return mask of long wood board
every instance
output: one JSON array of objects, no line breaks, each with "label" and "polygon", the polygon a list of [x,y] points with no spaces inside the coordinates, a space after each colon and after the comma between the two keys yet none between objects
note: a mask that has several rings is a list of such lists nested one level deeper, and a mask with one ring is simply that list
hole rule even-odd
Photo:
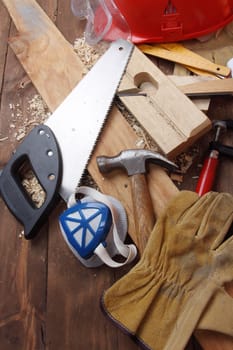
[{"label": "long wood board", "polygon": [[[119,148],[126,143],[126,147],[129,139],[125,140],[125,136],[130,138],[130,146],[134,145],[134,143],[137,139],[134,133],[133,134],[131,130],[129,133],[125,130],[125,134],[121,135],[118,131],[130,128],[127,124],[127,128],[125,122],[122,122],[122,126],[123,127],[119,127],[121,124],[119,124],[119,119],[121,119],[121,114],[114,109],[109,119],[114,124],[108,124],[109,122],[106,125],[104,132],[106,132],[105,137],[101,138],[101,142],[99,142],[97,146],[95,151],[99,154],[98,147],[104,147],[104,150],[107,150],[110,143],[116,152],[118,147]],[[37,50],[37,54],[29,65],[27,61],[28,55],[23,55],[23,50],[19,49],[23,47],[21,41],[23,38],[23,46],[26,51],[30,48],[30,59],[33,54],[33,42],[30,36],[22,38],[21,36],[13,40],[11,44],[19,59],[24,65],[25,70],[29,73],[33,70],[33,65],[37,71],[37,73],[33,78],[33,83],[36,84],[37,78],[40,80],[40,76],[37,64],[37,62],[40,67],[40,71],[43,66],[42,61],[42,57],[38,58],[37,59],[38,52]],[[128,192],[127,183],[127,179],[120,174],[118,174],[116,182],[118,185],[119,181],[119,178],[123,178],[122,183],[118,189],[120,196],[130,197]],[[46,98],[46,94],[52,94],[53,98],[50,97],[52,102],[50,103],[55,103],[57,106],[61,101],[59,103],[59,98],[60,97],[56,98],[56,90],[53,96],[53,90],[47,91],[45,81],[42,81],[41,91],[43,92],[43,97]],[[77,73],[79,76],[80,71],[76,73],[76,70],[80,69],[80,63],[77,57],[73,61],[77,60],[77,63],[74,63],[74,69],[75,70],[67,74],[71,82],[74,78],[73,85],[78,81],[78,78],[74,77]],[[112,195],[115,186],[113,178],[106,186],[106,179],[101,178],[98,183],[104,182],[104,185],[102,185],[108,192],[108,189]],[[28,33],[32,34],[34,27],[36,32],[38,28],[35,28],[34,23],[30,23],[32,25],[26,28],[24,26],[18,27],[19,33],[22,29],[23,34]],[[54,256],[56,256],[56,262],[58,265],[65,266],[66,259],[63,255],[63,261],[61,264],[59,260],[60,255],[58,250],[54,251]],[[93,163],[89,164],[94,164],[93,166],[89,165],[89,168],[93,175],[96,180],[98,176],[94,158],[93,159]],[[116,131],[117,137],[117,144],[116,149],[113,145],[115,141],[113,143],[113,138],[114,132],[112,132],[113,125],[116,128],[117,132]],[[16,18],[19,16],[18,12],[16,11],[14,7],[9,6],[8,10],[9,9],[12,16]],[[68,63],[70,61],[66,61],[66,65],[63,65],[63,68],[65,68],[65,73],[61,75],[61,81],[67,81],[66,72],[66,67],[69,66]],[[36,13],[42,22],[42,24],[44,20],[46,25],[47,22],[46,16],[40,13],[36,12]],[[41,10],[37,8],[36,3],[30,1],[26,1],[26,5],[34,5],[37,11]],[[55,48],[59,50],[62,47],[62,50],[57,52],[67,51],[63,45],[62,39],[61,41],[61,46]],[[177,189],[171,185],[172,191],[168,191],[168,198],[172,192],[175,193],[177,192]],[[52,78],[53,74],[51,76],[51,67],[49,64],[47,78]],[[56,38],[56,33],[53,32],[52,39],[54,39],[50,42],[57,42]],[[63,268],[63,270],[61,270],[62,276],[69,271]],[[67,49],[70,53],[66,56],[66,60],[70,55],[72,55],[71,51],[73,51],[68,48],[68,44]],[[54,265],[49,267],[49,272],[51,273],[55,267]],[[148,179],[153,182],[153,171]],[[53,228],[55,231],[58,229],[54,220]],[[107,135],[111,135],[109,137],[111,141],[109,144],[107,141]],[[12,2],[6,1],[5,0],[5,4],[12,5]],[[55,238],[51,238],[51,242],[57,239]],[[59,89],[61,89],[62,84],[59,84]],[[158,187],[163,188],[160,183]],[[49,28],[47,34],[51,32]],[[35,42],[35,46],[37,46],[38,42]],[[54,50],[52,54],[52,57],[54,57]],[[108,130],[107,125],[111,125]],[[68,304],[68,309],[72,306]],[[134,135],[132,138],[128,135]],[[152,196],[154,195],[154,191],[152,191]],[[54,63],[58,62],[54,59]],[[106,142],[106,145],[101,145],[105,143],[103,142]],[[128,205],[130,208],[130,204],[128,201]],[[56,215],[55,215],[52,219],[56,218]],[[58,286],[54,285],[54,289]],[[60,285],[61,288],[65,286]],[[54,109],[50,106],[51,110]],[[21,0],[21,6],[23,3]],[[58,33],[58,39],[60,36]],[[161,175],[160,179],[163,177]],[[154,199],[155,203],[157,201]],[[59,284],[59,281],[56,282]],[[39,33],[38,36],[39,41]],[[64,89],[66,90],[66,86]],[[214,349],[213,347],[210,349]],[[48,61],[48,55],[47,58]],[[63,58],[60,59],[63,60]],[[58,81],[59,83],[59,78]],[[72,81],[71,84],[72,86]],[[44,84],[44,89],[43,87]]]},{"label": "long wood board", "polygon": [[222,95],[226,94],[233,95],[233,78],[228,78],[228,79],[204,81],[186,85],[180,86],[180,90],[184,92],[186,94],[190,96],[201,96],[218,95]]}]

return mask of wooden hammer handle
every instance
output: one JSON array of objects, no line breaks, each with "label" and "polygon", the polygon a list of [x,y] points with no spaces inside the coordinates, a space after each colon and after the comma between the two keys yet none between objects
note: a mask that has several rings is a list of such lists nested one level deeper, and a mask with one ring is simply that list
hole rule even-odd
[{"label": "wooden hammer handle", "polygon": [[145,175],[143,174],[134,174],[136,175],[130,176],[131,182],[132,197],[133,203],[133,208],[135,223],[136,234],[137,240],[137,245],[140,255],[143,253],[149,237],[154,226],[155,222],[155,216],[151,199]]}]

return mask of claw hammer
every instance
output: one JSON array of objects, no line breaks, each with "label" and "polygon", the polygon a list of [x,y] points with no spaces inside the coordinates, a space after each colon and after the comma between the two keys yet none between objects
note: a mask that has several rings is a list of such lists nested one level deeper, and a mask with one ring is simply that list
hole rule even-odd
[{"label": "claw hammer", "polygon": [[155,223],[155,217],[152,203],[145,175],[147,171],[147,166],[151,163],[158,165],[170,171],[173,171],[178,169],[177,165],[170,161],[165,157],[158,153],[143,149],[129,149],[121,152],[117,155],[112,157],[100,156],[96,158],[97,163],[100,173],[106,173],[111,172],[113,169],[120,168],[124,169],[127,173],[131,182],[131,188],[135,221],[136,236],[138,240],[137,244],[140,254],[143,252],[151,232]]}]

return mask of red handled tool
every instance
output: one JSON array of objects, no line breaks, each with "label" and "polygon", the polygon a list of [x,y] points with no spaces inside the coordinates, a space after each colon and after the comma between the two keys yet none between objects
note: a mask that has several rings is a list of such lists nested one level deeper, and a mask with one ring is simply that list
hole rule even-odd
[{"label": "red handled tool", "polygon": [[205,160],[196,188],[196,192],[201,196],[208,192],[212,189],[215,179],[220,154],[221,154],[233,157],[233,147],[221,145],[219,142],[220,135],[222,130],[233,129],[233,120],[214,121],[213,123],[216,129],[215,139],[210,144],[210,152],[208,156]]}]

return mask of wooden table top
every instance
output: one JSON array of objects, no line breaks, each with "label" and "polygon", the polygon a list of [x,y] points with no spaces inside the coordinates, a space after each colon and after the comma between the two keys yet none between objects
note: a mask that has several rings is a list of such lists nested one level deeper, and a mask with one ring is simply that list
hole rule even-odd
[{"label": "wooden table top", "polygon": [[[21,237],[22,227],[10,213],[1,198],[0,200],[0,350],[7,350],[101,350],[135,350],[139,348],[132,340],[109,322],[100,310],[99,301],[103,291],[109,287],[129,270],[129,266],[116,270],[111,269],[105,266],[93,269],[88,269],[81,265],[67,247],[59,231],[58,216],[65,208],[64,202],[60,201],[35,239],[28,241]],[[0,1],[0,88],[0,168],[5,165],[20,140],[20,135],[28,131],[20,129],[30,113],[28,109],[29,103],[38,93],[13,52],[8,45],[8,38],[16,34],[16,30],[5,7]],[[40,0],[39,3],[71,44],[80,33],[76,20],[70,10],[70,2],[61,0]],[[202,160],[212,134],[207,135],[197,142],[198,154],[194,164],[184,177],[184,181],[178,185],[180,189],[194,190],[200,169],[198,165]],[[220,119],[233,118],[233,96],[221,97],[216,96],[212,98],[208,114],[211,119]],[[221,161],[216,180],[215,190],[228,192],[233,194],[232,182],[233,174],[233,160],[224,157]],[[193,337],[187,346],[187,350],[196,350],[201,348]],[[233,130],[224,135],[224,144],[232,144]],[[167,67],[165,61],[159,60],[160,67],[165,71]],[[215,349],[207,345],[206,350]]]}]

